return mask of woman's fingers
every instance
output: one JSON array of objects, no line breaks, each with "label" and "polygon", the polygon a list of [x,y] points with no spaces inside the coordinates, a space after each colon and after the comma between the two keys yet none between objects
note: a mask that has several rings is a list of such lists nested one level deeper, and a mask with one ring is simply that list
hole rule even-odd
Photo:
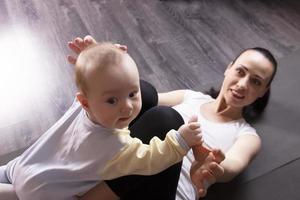
[{"label": "woman's fingers", "polygon": [[204,197],[207,193],[207,189],[208,189],[210,185],[214,184],[216,181],[216,177],[212,174],[213,173],[209,170],[204,169],[204,171],[203,169],[201,173],[202,179],[202,187],[198,188],[200,187],[196,188],[198,189],[198,193],[199,197]]},{"label": "woman's fingers", "polygon": [[201,189],[198,189],[198,193],[199,197],[203,197],[206,196],[207,190],[203,188],[199,188]]},{"label": "woman's fingers", "polygon": [[224,173],[224,168],[220,165],[216,163],[210,163],[209,166],[209,168],[211,172],[214,176],[215,177],[219,177],[223,175]]},{"label": "woman's fingers", "polygon": [[215,161],[219,163],[223,161],[225,159],[225,155],[222,150],[218,149],[213,149],[212,152],[215,158]]},{"label": "woman's fingers", "polygon": [[216,178],[214,173],[210,170],[203,170],[202,172],[203,180],[204,180],[203,184],[206,190],[207,188],[208,190],[208,187],[216,182]]},{"label": "woman's fingers", "polygon": [[206,159],[209,154],[209,152],[203,145],[203,141],[202,139],[202,144],[200,145],[194,145],[196,146],[192,147],[193,153],[195,158],[199,163],[204,164],[204,163]]}]

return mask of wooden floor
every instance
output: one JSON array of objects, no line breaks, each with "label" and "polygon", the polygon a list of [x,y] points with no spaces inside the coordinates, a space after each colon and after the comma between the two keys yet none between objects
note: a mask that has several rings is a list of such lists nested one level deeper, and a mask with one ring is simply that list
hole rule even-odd
[{"label": "wooden floor", "polygon": [[128,45],[129,52],[136,61],[142,78],[151,82],[161,91],[183,88],[190,88],[198,90],[206,90],[212,86],[218,87],[222,80],[224,70],[228,64],[242,49],[255,46],[260,46],[270,49],[278,59],[287,56],[294,51],[300,49],[300,1],[294,0],[266,0],[262,1],[254,0],[250,1],[242,0],[167,0],[163,1],[155,0],[50,0],[0,0],[0,102],[0,165],[10,159],[6,156],[29,145],[51,126],[67,109],[73,101],[75,89],[73,81],[73,68],[67,63],[65,57],[69,53],[66,43],[76,36],[92,35],[98,40],[107,40]]}]

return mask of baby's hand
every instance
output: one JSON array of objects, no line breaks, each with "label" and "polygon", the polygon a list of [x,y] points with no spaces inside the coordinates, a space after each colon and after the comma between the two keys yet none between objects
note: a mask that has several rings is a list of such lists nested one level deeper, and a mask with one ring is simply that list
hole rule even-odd
[{"label": "baby's hand", "polygon": [[93,44],[97,44],[97,42],[92,36],[88,35],[83,38],[77,37],[72,41],[70,42],[68,42],[68,46],[70,50],[71,50],[76,54],[75,56],[69,55],[67,57],[68,62],[71,64],[75,65],[77,58],[77,57],[84,49]]},{"label": "baby's hand", "polygon": [[[67,58],[68,62],[73,65],[75,65],[78,55],[85,49],[89,46],[93,44],[97,44],[97,42],[92,36],[88,35],[87,34],[84,38],[78,37],[77,37],[72,41],[68,42],[68,45],[69,49],[75,53],[75,56],[71,55],[68,55]],[[126,52],[127,52],[127,45],[115,44],[116,47]]]},{"label": "baby's hand", "polygon": [[195,145],[201,145],[203,141],[202,138],[201,132],[200,125],[197,121],[197,117],[195,116],[193,116],[189,121],[188,123],[181,126],[178,130],[178,131],[186,142],[187,143],[189,147],[191,147]]}]

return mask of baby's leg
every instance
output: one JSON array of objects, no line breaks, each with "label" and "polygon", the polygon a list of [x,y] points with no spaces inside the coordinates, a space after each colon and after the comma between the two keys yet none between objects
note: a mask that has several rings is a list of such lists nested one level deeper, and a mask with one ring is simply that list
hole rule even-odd
[{"label": "baby's leg", "polygon": [[0,183],[0,200],[18,200],[18,199],[14,190],[12,184],[10,184]]},{"label": "baby's leg", "polygon": [[6,175],[6,165],[2,166],[0,166],[0,200],[18,200],[18,199],[12,185],[9,181]]},{"label": "baby's leg", "polygon": [[6,175],[6,165],[2,165],[4,166],[0,166],[0,183],[10,183]]}]

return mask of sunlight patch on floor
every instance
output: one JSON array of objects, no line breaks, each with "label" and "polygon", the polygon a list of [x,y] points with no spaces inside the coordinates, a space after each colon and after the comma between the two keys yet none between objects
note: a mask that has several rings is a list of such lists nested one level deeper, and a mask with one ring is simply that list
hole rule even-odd
[{"label": "sunlight patch on floor", "polygon": [[[33,97],[37,95],[43,95],[43,86],[45,83],[46,72],[43,68],[43,53],[36,40],[33,33],[21,27],[15,27],[0,33],[0,76],[0,120],[1,118],[0,125],[9,125],[6,123],[14,123],[14,118],[17,116],[11,116],[11,113],[26,113],[26,108],[29,108],[34,102]],[[18,118],[20,121],[20,114]]]}]

